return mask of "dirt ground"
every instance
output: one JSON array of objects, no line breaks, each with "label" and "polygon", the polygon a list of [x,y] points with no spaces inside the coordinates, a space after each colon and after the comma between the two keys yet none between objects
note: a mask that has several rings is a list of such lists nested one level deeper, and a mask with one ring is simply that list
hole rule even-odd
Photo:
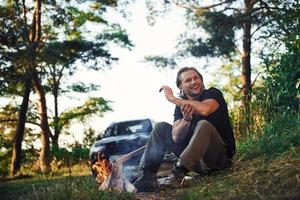
[{"label": "dirt ground", "polygon": [[[160,192],[148,193],[139,193],[135,194],[137,200],[160,200],[173,199],[173,197],[174,196],[170,195],[170,191],[169,191],[168,191],[164,188],[159,191]],[[164,162],[166,163],[162,163],[162,164],[160,167],[157,175],[158,179],[163,177],[167,176],[172,168],[173,168],[174,162]],[[170,188],[168,189],[170,190]]]}]

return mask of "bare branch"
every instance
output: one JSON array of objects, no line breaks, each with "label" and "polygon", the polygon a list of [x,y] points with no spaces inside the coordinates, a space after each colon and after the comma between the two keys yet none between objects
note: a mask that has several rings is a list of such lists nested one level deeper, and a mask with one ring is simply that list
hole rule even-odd
[{"label": "bare branch", "polygon": [[57,81],[59,85],[61,79],[63,76],[63,72],[66,66],[67,65],[63,65],[61,69],[60,71],[59,69],[58,75],[59,73],[59,77]]},{"label": "bare branch", "polygon": [[261,0],[254,0],[250,2],[251,6],[252,7]]},{"label": "bare branch", "polygon": [[242,55],[242,53],[238,47],[234,44],[234,47],[239,54],[241,57]]},{"label": "bare branch", "polygon": [[260,29],[268,24],[268,22],[267,22],[265,23],[264,23],[259,26],[252,32],[250,36],[251,36],[251,39],[255,33],[260,30]]},{"label": "bare branch", "polygon": [[237,51],[240,56],[242,56],[242,53],[236,44],[236,41],[239,39],[237,39],[233,41],[234,47],[236,51]]},{"label": "bare branch", "polygon": [[240,13],[241,13],[241,10],[238,9],[233,7],[225,7],[224,9],[219,12],[224,12],[228,10],[232,10],[237,12]]},{"label": "bare branch", "polygon": [[173,0],[173,3],[177,6],[185,9],[190,10],[194,12],[197,11],[198,8],[195,6],[190,5],[186,4],[181,4],[183,3],[179,4],[181,3],[174,1],[176,0]]},{"label": "bare branch", "polygon": [[220,6],[226,4],[230,2],[227,1],[223,1],[225,2],[222,2],[214,4],[208,6],[200,7],[200,9],[202,9],[206,10]]},{"label": "bare branch", "polygon": [[262,72],[259,72],[256,76],[254,80],[251,85],[251,89],[253,87],[258,77]]},{"label": "bare branch", "polygon": [[35,105],[36,109],[37,108],[39,107],[38,102],[28,99],[30,100],[28,101]]},{"label": "bare branch", "polygon": [[[214,4],[213,4],[206,6],[201,6],[195,2],[196,6],[194,5],[185,4],[177,2],[178,1],[173,0],[173,3],[178,6],[182,8],[183,8],[194,11],[201,10],[208,10],[212,8],[215,8],[222,5],[230,3],[231,2],[226,1],[226,0],[222,2]],[[235,9],[233,8],[229,8],[228,6],[228,9]]]},{"label": "bare branch", "polygon": [[236,84],[232,85],[234,86],[240,90],[244,89],[243,88]]}]

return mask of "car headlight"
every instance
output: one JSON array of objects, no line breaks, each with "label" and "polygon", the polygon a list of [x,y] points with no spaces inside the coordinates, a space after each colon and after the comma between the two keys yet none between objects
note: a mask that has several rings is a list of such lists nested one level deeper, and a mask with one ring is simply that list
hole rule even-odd
[{"label": "car headlight", "polygon": [[105,146],[100,145],[94,146],[96,145],[93,145],[90,150],[89,155],[90,159],[93,159],[94,155],[95,157],[97,153],[100,152],[104,151],[106,149]]}]

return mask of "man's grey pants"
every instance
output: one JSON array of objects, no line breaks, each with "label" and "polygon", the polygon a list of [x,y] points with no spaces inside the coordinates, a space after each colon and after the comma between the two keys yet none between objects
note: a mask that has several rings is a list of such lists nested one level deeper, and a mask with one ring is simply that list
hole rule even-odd
[{"label": "man's grey pants", "polygon": [[147,146],[141,159],[140,166],[143,170],[148,172],[157,173],[159,167],[163,161],[164,155],[169,148],[179,159],[180,164],[190,171],[194,171],[198,173],[202,173],[206,174],[208,169],[211,170],[217,170],[223,168],[228,159],[226,152],[226,145],[222,139],[213,125],[209,122],[205,120],[202,120],[197,123],[197,125],[189,142],[184,144],[182,143],[175,143],[172,138],[172,125],[162,122],[156,124],[148,141]]}]

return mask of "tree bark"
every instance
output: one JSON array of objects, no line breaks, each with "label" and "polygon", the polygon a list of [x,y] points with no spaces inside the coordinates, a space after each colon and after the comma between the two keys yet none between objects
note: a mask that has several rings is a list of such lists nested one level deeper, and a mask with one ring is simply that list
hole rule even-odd
[{"label": "tree bark", "polygon": [[244,129],[245,135],[248,135],[249,131],[250,123],[250,115],[251,89],[251,37],[251,15],[252,7],[251,0],[246,0],[244,1],[245,5],[245,20],[244,20],[242,25],[243,29],[243,43],[242,64],[242,78],[243,86],[242,84],[243,105],[245,117],[244,120]]},{"label": "tree bark", "polygon": [[37,103],[38,107],[38,112],[40,120],[41,130],[42,128],[41,141],[42,145],[40,153],[40,166],[41,172],[45,173],[49,173],[51,171],[50,164],[50,159],[51,161],[50,154],[50,142],[49,138],[51,134],[51,133],[48,122],[47,110],[45,94],[44,90],[38,77],[38,75],[36,71],[34,71],[32,82],[33,82],[33,86],[39,99]]},{"label": "tree bark", "polygon": [[17,126],[16,131],[14,138],[13,148],[11,165],[10,168],[10,175],[12,176],[14,175],[20,170],[21,158],[22,143],[24,135],[25,126],[26,118],[26,114],[28,109],[29,99],[31,87],[31,83],[30,79],[29,79],[25,81],[25,88],[23,96],[23,99],[20,107]]},{"label": "tree bark", "polygon": [[40,141],[41,139],[42,146],[40,152],[40,168],[42,173],[48,173],[51,171],[50,164],[51,159],[50,156],[50,142],[49,138],[51,133],[48,122],[47,109],[46,101],[45,92],[42,86],[37,70],[36,55],[39,50],[39,46],[41,43],[41,5],[41,0],[36,0],[33,15],[33,19],[29,37],[31,43],[34,43],[35,48],[34,49],[34,57],[32,61],[32,65],[30,66],[31,70],[32,81],[33,87],[38,97],[37,107],[40,120],[40,124],[42,132]]},{"label": "tree bark", "polygon": [[59,149],[58,140],[60,133],[61,128],[60,127],[59,122],[58,105],[58,84],[59,86],[58,80],[56,80],[55,76],[56,72],[54,71],[53,79],[54,85],[53,91],[54,101],[54,135],[51,137],[52,141],[52,145],[57,147]]}]

